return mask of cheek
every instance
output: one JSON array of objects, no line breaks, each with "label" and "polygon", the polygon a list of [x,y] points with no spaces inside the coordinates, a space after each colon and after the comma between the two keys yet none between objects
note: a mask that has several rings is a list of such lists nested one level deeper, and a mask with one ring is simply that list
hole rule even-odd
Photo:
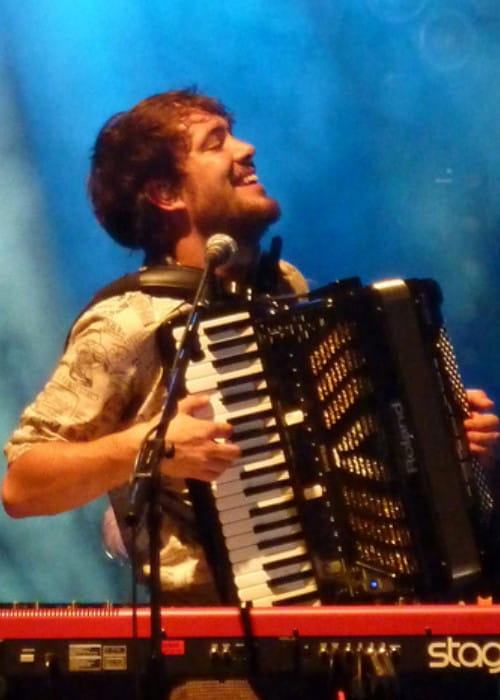
[{"label": "cheek", "polygon": [[216,151],[218,152],[208,153],[206,157],[198,161],[198,173],[204,179],[224,181],[231,178],[233,165],[233,161],[231,156],[222,152]]}]

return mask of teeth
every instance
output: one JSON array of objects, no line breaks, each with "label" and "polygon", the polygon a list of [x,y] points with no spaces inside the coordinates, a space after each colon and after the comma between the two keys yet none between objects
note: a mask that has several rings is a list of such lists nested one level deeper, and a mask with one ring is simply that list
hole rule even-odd
[{"label": "teeth", "polygon": [[245,185],[253,184],[258,182],[258,178],[256,174],[249,174],[242,178],[241,182],[244,186]]}]

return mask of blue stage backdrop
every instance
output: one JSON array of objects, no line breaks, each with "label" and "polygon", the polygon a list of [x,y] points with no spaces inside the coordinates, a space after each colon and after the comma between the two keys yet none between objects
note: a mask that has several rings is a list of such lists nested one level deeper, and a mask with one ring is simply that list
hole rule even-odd
[{"label": "blue stage backdrop", "polygon": [[[0,169],[1,277],[0,376],[1,380],[0,437],[3,443],[16,423],[20,410],[41,388],[56,360],[73,317],[101,284],[137,267],[140,259],[114,245],[94,222],[86,200],[85,185],[89,154],[97,130],[108,116],[156,92],[193,85],[222,99],[236,114],[236,133],[256,144],[258,173],[268,189],[282,204],[283,216],[272,232],[283,236],[285,257],[301,267],[313,286],[356,274],[366,282],[391,276],[434,277],[443,287],[448,324],[468,386],[479,385],[500,400],[499,335],[500,95],[500,7],[495,0],[271,0],[158,1],[116,0],[2,0],[0,7]],[[128,596],[128,570],[107,559],[100,544],[100,519],[105,499],[77,511],[55,517],[15,521],[0,515],[0,601],[125,601]]]}]

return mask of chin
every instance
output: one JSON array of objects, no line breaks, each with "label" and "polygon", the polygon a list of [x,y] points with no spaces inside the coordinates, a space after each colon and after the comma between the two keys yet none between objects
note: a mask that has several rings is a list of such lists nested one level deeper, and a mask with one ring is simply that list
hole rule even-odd
[{"label": "chin", "polygon": [[241,200],[225,211],[220,211],[215,214],[201,218],[196,221],[198,229],[208,236],[215,232],[222,232],[233,236],[238,243],[253,246],[257,245],[269,226],[280,218],[281,212],[278,202],[266,196],[260,196],[243,201]]},{"label": "chin", "polygon": [[273,199],[268,200],[271,204],[270,210],[271,210],[272,219],[269,223],[273,223],[280,219],[281,213],[281,209],[278,202]]},{"label": "chin", "polygon": [[281,214],[281,210],[277,201],[266,196],[242,208],[242,219],[247,219],[256,223],[257,224],[260,222],[267,227],[278,220]]}]

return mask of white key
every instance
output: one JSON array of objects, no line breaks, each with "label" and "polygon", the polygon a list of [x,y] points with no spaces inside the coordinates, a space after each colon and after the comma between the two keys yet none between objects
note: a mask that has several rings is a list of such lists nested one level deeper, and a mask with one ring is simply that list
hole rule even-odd
[{"label": "white key", "polygon": [[232,314],[222,317],[202,320],[199,327],[199,332],[200,346],[202,347],[206,345],[235,337],[241,337],[245,335],[254,334],[254,332],[248,312]]},{"label": "white key", "polygon": [[[227,468],[223,474],[219,477],[215,483],[217,487],[227,482],[231,482],[240,478],[242,474],[258,473],[263,470],[273,466],[282,465],[285,469],[285,460],[284,455],[281,451],[277,451],[271,458],[263,459],[259,459],[253,463],[249,463],[249,457],[234,462],[231,466]],[[260,458],[260,455],[251,455],[254,457]],[[265,452],[266,456],[273,453]]]},{"label": "white key", "polygon": [[234,581],[238,589],[250,588],[252,586],[263,583],[268,583],[274,581],[278,578],[291,575],[302,574],[306,577],[312,575],[312,568],[310,562],[306,560],[307,561],[297,562],[290,564],[286,563],[280,568],[269,570],[262,569],[235,577]]},{"label": "white key", "polygon": [[294,504],[285,504],[281,510],[269,513],[265,513],[251,518],[245,511],[245,509],[240,509],[241,515],[240,519],[228,522],[222,524],[223,536],[228,538],[235,535],[250,532],[255,532],[255,528],[262,525],[268,525],[275,524],[277,528],[281,522],[297,516],[298,512]]},{"label": "white key", "polygon": [[280,445],[280,437],[279,433],[273,432],[271,433],[264,433],[247,439],[237,440],[237,443],[242,450],[248,449],[256,447],[260,447],[276,445]]},{"label": "white key", "polygon": [[243,506],[250,507],[259,507],[261,508],[272,505],[277,505],[286,500],[293,498],[293,490],[289,485],[282,488],[276,488],[265,495],[261,494],[253,494],[245,498],[241,495],[235,495],[224,498],[217,498],[217,510],[222,514],[227,511]]},{"label": "white key", "polygon": [[263,430],[271,427],[276,426],[276,418],[272,415],[266,415],[260,416],[259,414],[252,416],[248,416],[244,422],[239,422],[233,426],[232,441],[238,441],[240,434],[250,430]]},{"label": "white key", "polygon": [[231,466],[226,469],[217,479],[212,485],[214,493],[219,494],[221,486],[223,486],[227,482],[233,482],[240,479],[241,472],[241,468],[238,466],[237,462],[233,462]]},{"label": "white key", "polygon": [[256,396],[240,402],[231,404],[231,411],[228,407],[222,403],[220,392],[214,391],[212,392],[204,392],[204,395],[209,397],[211,403],[196,411],[196,417],[211,420],[227,421],[248,416],[249,420],[254,416],[258,416],[271,409],[272,405],[268,397],[264,396]]},{"label": "white key", "polygon": [[234,384],[222,386],[217,386],[223,399],[230,410],[232,405],[241,401],[241,393],[261,393],[268,390],[268,386],[264,377],[259,376],[252,378],[245,378]]},{"label": "white key", "polygon": [[235,463],[242,468],[243,471],[247,472],[275,464],[279,463],[280,460],[284,462],[284,454],[279,446],[275,447],[271,447],[271,449],[255,454],[240,457]]},{"label": "white key", "polygon": [[273,557],[279,555],[290,557],[289,551],[296,545],[301,545],[306,546],[301,533],[296,533],[296,540],[278,544],[265,550],[261,550],[256,544],[244,546],[240,548],[228,551],[228,555],[230,560],[233,565],[247,561],[251,561],[261,557],[263,562],[274,561]]},{"label": "white key", "polygon": [[[213,343],[218,333],[222,334],[226,333],[237,324],[243,321],[248,321],[248,325],[241,324],[241,329],[251,328],[249,312],[243,311],[232,314],[217,317],[201,319],[199,326],[199,331],[200,339],[207,339],[211,336]],[[173,336],[176,340],[180,340],[183,336],[185,328],[182,326],[174,327],[172,331]]]},{"label": "white key", "polygon": [[230,325],[243,320],[248,319],[250,322],[250,314],[246,311],[242,311],[240,312],[232,313],[224,316],[202,319],[200,323],[200,329],[204,332],[208,329],[215,329]]},{"label": "white key", "polygon": [[287,469],[283,469],[276,472],[262,474],[258,474],[250,479],[241,480],[240,473],[234,475],[233,481],[227,481],[222,484],[218,482],[216,489],[218,498],[240,493],[246,498],[245,489],[254,487],[267,486],[272,486],[289,479],[290,475]]},{"label": "white key", "polygon": [[219,360],[232,358],[236,359],[248,353],[258,351],[258,346],[253,335],[249,335],[245,337],[238,338],[238,342],[230,345],[210,344],[203,348],[203,358],[197,362],[212,362]]},{"label": "white key", "polygon": [[191,393],[202,390],[192,388],[196,382],[202,382],[204,379],[204,386],[210,385],[214,388],[218,386],[222,381],[243,378],[251,374],[263,373],[263,367],[260,359],[252,357],[248,359],[242,357],[235,362],[216,369],[209,363],[201,362],[190,365],[189,370],[186,375],[186,386]]},{"label": "white key", "polygon": [[[248,469],[248,465],[241,467],[236,464],[230,467],[224,474],[225,479],[220,478],[216,483],[220,485],[235,482],[240,482],[242,491],[249,486],[259,485],[258,481],[252,481],[255,479],[266,479],[270,476],[272,481],[273,477],[277,481],[282,480],[290,476],[287,466],[284,460],[277,460],[273,463],[275,460],[270,460],[269,466],[264,462],[260,468],[256,468]],[[265,481],[260,483],[266,483]]]},{"label": "white key", "polygon": [[[236,507],[226,510],[219,509],[218,514],[220,523],[224,525],[242,520],[246,515],[248,513],[247,504],[242,501],[238,502],[237,503]],[[278,510],[273,510],[272,513],[281,512],[281,508],[285,509],[294,504],[294,499],[292,494],[290,491],[290,495],[282,496],[276,503]],[[251,518],[263,515],[267,515],[269,513],[262,512],[252,514]]]},{"label": "white key", "polygon": [[256,585],[247,589],[238,589],[238,596],[242,602],[260,600],[269,596],[273,602],[280,600],[287,596],[296,595],[301,593],[308,589],[312,591],[317,590],[314,577],[310,576],[304,581],[291,581],[275,586],[264,583]]},{"label": "white key", "polygon": [[[302,535],[302,530],[299,523],[295,523],[280,527],[275,530],[263,533],[257,533],[253,532],[226,538],[225,541],[227,547],[230,552],[236,551],[238,549],[246,548],[250,546],[256,546],[275,538],[291,535]],[[261,548],[263,555],[266,550]],[[269,550],[272,550],[270,545]]]},{"label": "white key", "polygon": [[229,420],[272,409],[272,404],[268,396],[256,396],[240,402],[234,402],[228,406],[222,402],[222,398],[219,391],[214,391],[210,396],[210,400],[212,415],[217,417],[222,420]]},{"label": "white key", "polygon": [[216,347],[218,343],[230,340],[240,339],[244,342],[255,337],[255,332],[253,327],[249,324],[246,325],[242,324],[237,327],[233,325],[223,326],[216,332],[204,333],[203,328],[199,334],[199,345],[203,352],[207,350],[210,352],[214,346]]},{"label": "white key", "polygon": [[242,370],[230,379],[238,379],[239,381],[234,384],[230,385],[221,386],[221,380],[216,374],[206,377],[190,380],[188,376],[185,383],[188,393],[206,393],[215,389],[219,390],[223,398],[244,392],[259,391],[267,388],[267,383],[263,376],[251,377],[252,373],[247,370]]},{"label": "white key", "polygon": [[[289,593],[285,593],[269,596],[265,596],[261,598],[257,598],[252,600],[254,607],[268,607],[279,601],[280,602],[285,602],[289,599],[293,598],[297,595],[303,595],[317,593],[317,587],[315,582],[313,582],[297,589],[294,591],[293,595]],[[320,602],[318,601],[310,604],[316,604]]]},{"label": "white key", "polygon": [[263,569],[265,564],[280,562],[285,564],[287,559],[290,560],[291,558],[305,554],[307,550],[304,542],[298,542],[297,544],[289,543],[290,550],[281,551],[274,553],[268,553],[264,556],[258,549],[255,556],[244,559],[234,564],[233,569],[233,576],[239,576],[259,569]]}]

